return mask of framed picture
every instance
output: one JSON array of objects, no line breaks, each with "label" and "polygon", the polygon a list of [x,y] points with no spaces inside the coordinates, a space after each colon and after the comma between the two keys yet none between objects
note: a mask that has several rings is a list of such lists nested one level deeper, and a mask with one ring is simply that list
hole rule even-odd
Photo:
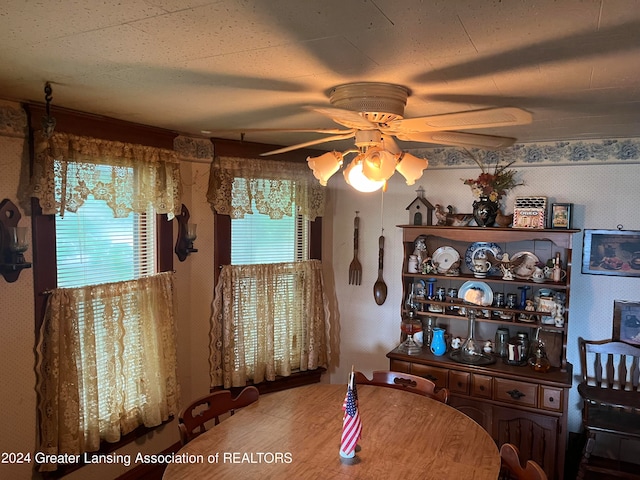
[{"label": "framed picture", "polygon": [[608,230],[584,230],[582,273],[604,275],[629,276],[640,277],[640,231]]},{"label": "framed picture", "polygon": [[551,209],[551,228],[556,229],[571,229],[571,223],[572,203],[553,203]]},{"label": "framed picture", "polygon": [[640,345],[640,302],[636,302],[616,300],[614,302],[614,314],[612,339],[615,341],[620,341],[636,345]]}]

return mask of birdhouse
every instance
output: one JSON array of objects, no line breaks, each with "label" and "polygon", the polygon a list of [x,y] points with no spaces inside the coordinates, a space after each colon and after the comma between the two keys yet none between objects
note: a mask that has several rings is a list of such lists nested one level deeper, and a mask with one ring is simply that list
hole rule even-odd
[{"label": "birdhouse", "polygon": [[409,212],[409,224],[414,225],[432,225],[432,218],[435,207],[424,197],[424,190],[421,185],[417,191],[417,196],[406,208]]}]

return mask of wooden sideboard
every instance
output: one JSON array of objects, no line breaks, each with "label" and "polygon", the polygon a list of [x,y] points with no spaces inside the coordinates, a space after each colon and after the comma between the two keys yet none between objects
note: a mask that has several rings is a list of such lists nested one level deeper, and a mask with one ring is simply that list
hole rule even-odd
[{"label": "wooden sideboard", "polygon": [[[511,320],[498,317],[493,311],[504,309],[491,306],[483,307],[486,316],[478,316],[476,322],[483,323],[484,340],[492,340],[497,327],[508,327],[511,336],[524,330],[532,340],[539,328],[540,336],[548,345],[552,369],[547,373],[536,372],[528,366],[509,365],[498,357],[494,363],[481,366],[462,363],[450,357],[450,345],[447,354],[435,356],[425,347],[418,355],[409,355],[396,348],[387,354],[391,370],[422,376],[435,382],[437,386],[449,388],[450,394],[450,405],[469,416],[486,429],[498,445],[507,442],[517,445],[523,459],[532,459],[540,464],[550,479],[562,479],[564,475],[565,453],[567,445],[567,415],[569,391],[572,384],[572,365],[566,361],[566,348],[569,314],[569,302],[572,254],[572,237],[577,230],[548,230],[497,228],[423,226],[402,225],[404,250],[402,315],[406,314],[405,302],[411,285],[420,280],[435,279],[439,287],[458,288],[468,280],[486,282],[494,292],[519,292],[518,287],[526,286],[530,299],[541,287],[565,294],[564,325],[558,326],[543,321],[544,312],[534,313],[536,321],[519,321],[520,310],[515,309]],[[474,242],[489,242],[499,245],[502,251],[511,255],[523,251],[535,253],[543,263],[560,252],[563,269],[567,271],[566,277],[560,282],[535,283],[527,278],[504,280],[501,275],[494,274],[482,279],[475,278],[466,264],[465,251]],[[461,254],[460,275],[452,276],[441,273],[408,273],[408,261],[418,237],[425,239],[430,254],[443,245],[454,248]],[[456,299],[447,298],[443,303],[426,298],[417,300],[419,307],[417,314],[424,324],[428,317],[448,332],[464,330],[468,322],[466,317],[449,311],[446,306]],[[431,303],[443,307],[441,312],[433,312],[427,308]]]}]

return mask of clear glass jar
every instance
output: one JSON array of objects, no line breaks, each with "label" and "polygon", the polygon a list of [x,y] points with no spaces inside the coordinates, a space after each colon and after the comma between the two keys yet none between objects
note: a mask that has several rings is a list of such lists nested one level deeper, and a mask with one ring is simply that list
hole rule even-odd
[{"label": "clear glass jar", "polygon": [[472,308],[467,308],[468,324],[468,335],[460,350],[460,357],[463,362],[468,363],[477,363],[483,359],[483,347],[477,340],[475,337],[475,323],[476,311]]}]

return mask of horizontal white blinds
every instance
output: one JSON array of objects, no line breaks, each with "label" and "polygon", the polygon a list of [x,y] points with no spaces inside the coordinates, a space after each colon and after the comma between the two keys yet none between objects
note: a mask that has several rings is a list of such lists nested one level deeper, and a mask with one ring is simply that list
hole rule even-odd
[{"label": "horizontal white blinds", "polygon": [[95,200],[91,195],[76,213],[66,212],[64,217],[56,216],[56,254],[58,287],[73,287],[129,280],[155,273],[155,217],[151,208],[147,214],[131,214],[125,218],[113,218],[113,212],[104,200]]},{"label": "horizontal white blinds", "polygon": [[267,215],[256,213],[254,208],[254,213],[246,215],[241,219],[232,219],[231,230],[231,265],[277,263],[308,259],[308,222],[298,215],[286,216],[280,219],[272,219]]}]

